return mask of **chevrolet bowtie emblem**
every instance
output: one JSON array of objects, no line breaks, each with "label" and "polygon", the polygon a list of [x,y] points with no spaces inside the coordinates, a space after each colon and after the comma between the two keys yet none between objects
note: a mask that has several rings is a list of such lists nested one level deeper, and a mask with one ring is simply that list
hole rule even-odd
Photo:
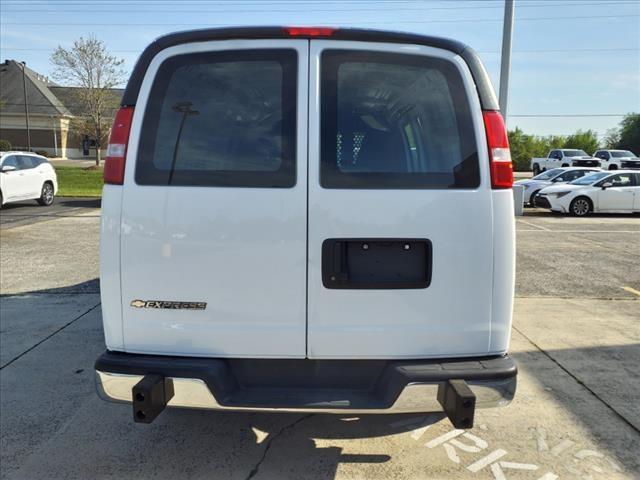
[{"label": "chevrolet bowtie emblem", "polygon": [[143,308],[146,304],[146,302],[142,300],[133,300],[130,305],[133,307],[139,308]]}]

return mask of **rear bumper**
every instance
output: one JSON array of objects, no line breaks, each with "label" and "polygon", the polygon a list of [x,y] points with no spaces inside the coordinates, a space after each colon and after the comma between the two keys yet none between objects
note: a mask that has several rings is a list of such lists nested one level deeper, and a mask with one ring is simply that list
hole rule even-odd
[{"label": "rear bumper", "polygon": [[442,360],[289,360],[190,358],[105,352],[95,361],[97,392],[104,400],[121,403],[132,403],[132,388],[148,375],[156,375],[173,383],[173,396],[167,401],[166,406],[188,408],[220,410],[279,411],[330,413],[385,413],[438,412],[444,410],[438,399],[438,389],[451,380],[464,380],[475,397],[475,408],[486,408],[507,405],[515,394],[517,369],[516,364],[508,355],[478,358]]}]

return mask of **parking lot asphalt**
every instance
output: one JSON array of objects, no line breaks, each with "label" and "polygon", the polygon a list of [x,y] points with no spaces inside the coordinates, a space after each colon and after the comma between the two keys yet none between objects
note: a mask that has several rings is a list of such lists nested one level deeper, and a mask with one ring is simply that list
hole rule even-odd
[{"label": "parking lot asphalt", "polygon": [[100,207],[100,198],[72,197],[55,197],[53,205],[46,207],[41,206],[34,200],[5,204],[0,211],[0,229],[6,229],[15,227],[63,217],[75,216],[79,213],[86,210],[94,210]]},{"label": "parking lot asphalt", "polygon": [[94,392],[93,361],[104,349],[97,278],[98,210],[87,209],[45,222],[23,224],[0,231],[0,476],[4,479],[79,478],[349,479],[380,478],[416,479],[437,478],[473,479],[640,478],[640,267],[640,218],[630,216],[577,218],[552,216],[532,209],[517,220],[518,258],[515,312],[511,351],[520,365],[516,399],[506,408],[477,411],[475,428],[467,432],[454,429],[440,414],[345,416],[215,412],[167,409],[152,425],[133,424],[130,407],[102,402]]}]

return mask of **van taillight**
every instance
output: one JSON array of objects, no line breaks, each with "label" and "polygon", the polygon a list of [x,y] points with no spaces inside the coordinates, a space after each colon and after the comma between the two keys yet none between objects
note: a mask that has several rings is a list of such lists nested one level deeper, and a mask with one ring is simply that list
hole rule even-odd
[{"label": "van taillight", "polygon": [[115,117],[109,140],[105,162],[103,177],[105,183],[122,185],[124,180],[125,162],[127,147],[134,108],[130,106],[120,107]]},{"label": "van taillight", "polygon": [[285,27],[284,29],[286,33],[290,36],[315,37],[327,37],[332,35],[338,28],[326,27]]},{"label": "van taillight", "polygon": [[513,174],[512,163],[508,140],[507,131],[500,111],[484,111],[483,116],[487,139],[489,153],[491,182],[493,189],[505,189],[512,188],[513,184]]}]

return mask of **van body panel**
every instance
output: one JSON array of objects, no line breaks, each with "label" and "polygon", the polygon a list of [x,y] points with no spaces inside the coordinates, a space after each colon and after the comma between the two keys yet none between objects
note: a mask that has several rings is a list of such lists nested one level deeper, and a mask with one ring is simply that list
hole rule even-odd
[{"label": "van body panel", "polygon": [[[449,51],[418,45],[404,45],[326,40],[312,40],[310,56],[309,155],[309,265],[308,358],[418,358],[479,355],[488,351],[491,324],[492,272],[492,204],[486,143],[481,109],[470,73],[461,59]],[[460,71],[470,103],[480,169],[480,185],[473,189],[330,189],[321,187],[320,170],[320,129],[321,105],[320,80],[321,58],[323,50],[344,50],[399,53],[443,59],[454,64]],[[424,238],[432,242],[431,284],[425,289],[374,289],[350,290],[323,288],[321,272],[323,240],[337,237],[368,238]]]},{"label": "van body panel", "polygon": [[492,297],[491,340],[488,353],[499,354],[507,352],[510,340],[514,298],[515,282],[516,248],[514,206],[512,190],[493,190],[492,195],[493,215],[492,219],[493,239],[493,274]]},{"label": "van body panel", "polygon": [[122,201],[123,187],[118,185],[105,184],[103,188],[101,208],[100,247],[100,283],[101,307],[104,330],[105,342],[108,349],[122,351],[124,347],[122,314],[121,279],[120,249]]},{"label": "van body panel", "polygon": [[[126,352],[200,356],[300,358],[305,356],[306,332],[306,250],[307,60],[308,42],[304,40],[231,40],[180,45],[163,50],[151,62],[141,87],[135,110],[126,163],[121,239],[124,342]],[[297,52],[295,161],[297,180],[291,188],[239,188],[229,187],[140,185],[136,183],[135,170],[140,151],[142,126],[149,96],[158,70],[165,61],[177,56],[209,52],[241,50],[256,52],[279,49]],[[205,310],[140,308],[130,305],[133,300],[207,303]],[[228,61],[211,73],[223,75]],[[233,88],[242,88],[241,82],[235,82]],[[211,80],[225,81],[224,75]]]}]

